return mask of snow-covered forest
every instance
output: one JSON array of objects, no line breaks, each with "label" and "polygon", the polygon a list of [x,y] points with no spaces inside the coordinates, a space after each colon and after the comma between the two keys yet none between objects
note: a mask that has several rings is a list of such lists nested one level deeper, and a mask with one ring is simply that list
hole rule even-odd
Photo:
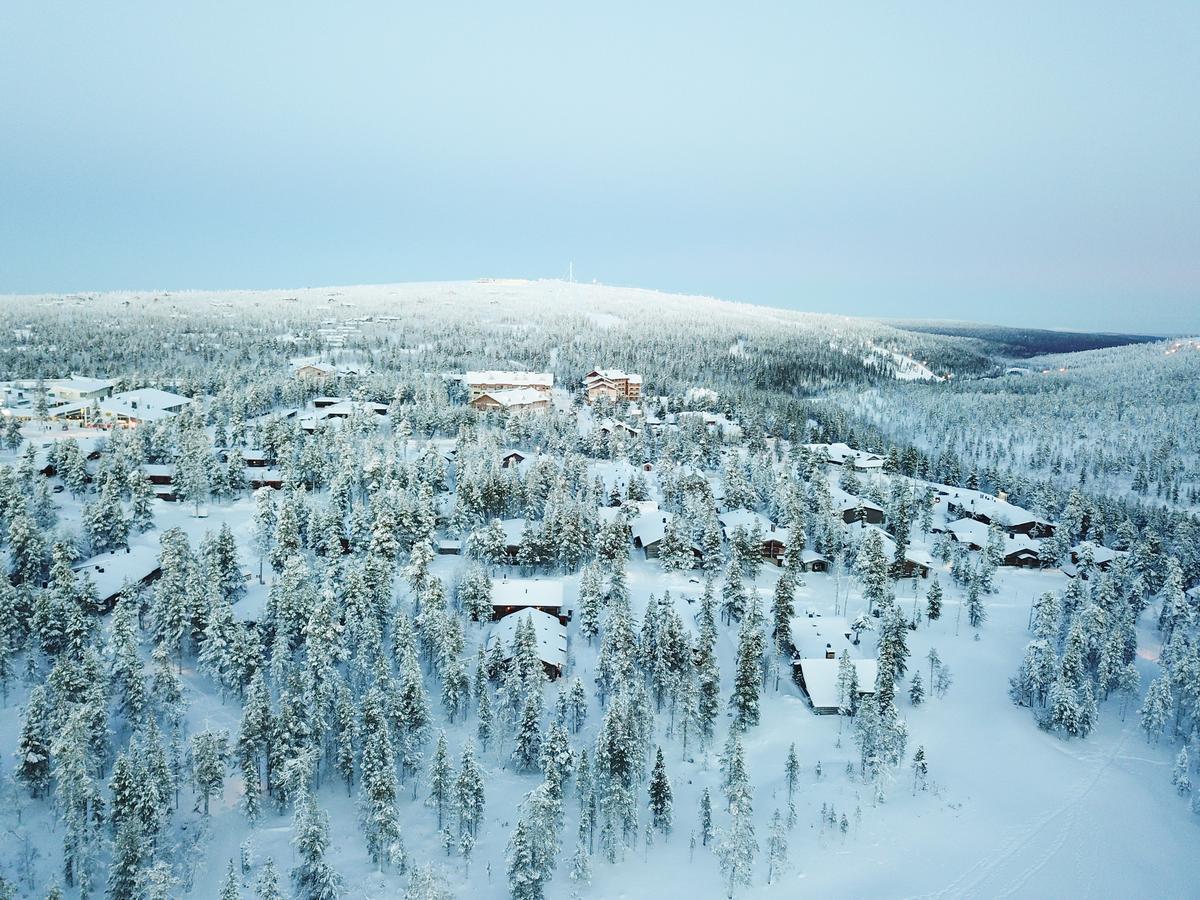
[{"label": "snow-covered forest", "polygon": [[0,551],[8,578],[0,579],[0,897],[409,898],[924,896],[1190,896],[1199,877],[1200,747],[1200,342],[1173,340],[1021,360],[999,358],[977,341],[852,319],[568,282],[483,281],[294,291],[27,297],[0,305]]}]

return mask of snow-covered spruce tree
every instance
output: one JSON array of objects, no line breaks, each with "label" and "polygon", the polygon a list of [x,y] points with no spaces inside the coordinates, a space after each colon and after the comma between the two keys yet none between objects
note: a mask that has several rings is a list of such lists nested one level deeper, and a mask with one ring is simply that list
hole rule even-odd
[{"label": "snow-covered spruce tree", "polygon": [[228,733],[224,731],[216,731],[209,729],[194,735],[190,743],[193,777],[196,789],[203,805],[203,814],[209,816],[210,799],[215,795],[220,795],[224,789],[225,770],[228,756]]},{"label": "snow-covered spruce tree", "polygon": [[543,900],[547,885],[553,875],[559,838],[558,803],[552,799],[546,785],[542,784],[524,799],[516,827],[508,842],[508,883],[513,900]]},{"label": "snow-covered spruce tree", "polygon": [[1191,766],[1188,751],[1185,744],[1180,750],[1177,756],[1172,774],[1172,783],[1178,793],[1182,796],[1190,794],[1192,786],[1190,771]]},{"label": "snow-covered spruce tree", "polygon": [[458,587],[458,599],[464,614],[472,621],[480,622],[489,620],[492,612],[491,605],[491,579],[484,567],[480,565],[472,565],[463,577]]},{"label": "snow-covered spruce tree", "polygon": [[384,695],[377,685],[369,690],[363,704],[362,724],[363,744],[361,762],[360,808],[368,853],[373,863],[380,869],[386,865],[397,864],[403,859],[403,846],[397,808],[398,786],[395,771],[395,758],[392,745]]},{"label": "snow-covered spruce tree", "polygon": [[767,881],[768,885],[772,884],[776,876],[783,872],[788,864],[788,856],[787,833],[780,811],[776,809],[773,814],[768,841],[768,866]]},{"label": "snow-covered spruce tree", "polygon": [[230,859],[228,865],[226,875],[223,881],[219,895],[219,900],[240,900],[241,896],[241,890],[238,875],[232,859]]},{"label": "snow-covered spruce tree", "polygon": [[729,701],[729,706],[733,714],[733,727],[742,731],[759,724],[760,667],[765,641],[761,623],[761,613],[755,613],[758,608],[758,601],[756,596],[751,599],[751,612],[744,617],[739,631],[737,657],[735,668],[733,689]]},{"label": "snow-covered spruce tree", "polygon": [[415,867],[412,871],[404,896],[404,900],[454,900],[454,895],[446,883],[447,879],[446,873],[438,870],[431,864],[426,863]]},{"label": "snow-covered spruce tree", "polygon": [[341,895],[342,878],[326,861],[325,856],[329,843],[329,816],[319,807],[309,791],[300,787],[296,801],[293,828],[293,844],[299,857],[299,863],[291,870],[298,900],[334,900]]},{"label": "snow-covered spruce tree", "polygon": [[575,760],[564,716],[556,716],[548,729],[541,749],[540,762],[546,783],[552,797],[561,800],[563,786],[574,770]]},{"label": "snow-covered spruce tree", "polygon": [[912,768],[914,779],[913,793],[915,794],[918,790],[925,790],[928,773],[928,764],[923,746],[918,746],[912,761]]},{"label": "snow-covered spruce tree", "polygon": [[428,805],[436,810],[439,832],[443,829],[446,810],[450,803],[453,784],[453,775],[445,733],[439,732],[433,755],[430,761],[427,776],[429,788]]},{"label": "snow-covered spruce tree", "polygon": [[669,778],[667,777],[662,748],[658,747],[648,790],[649,796],[650,825],[665,836],[670,834],[673,819],[672,800],[672,790]]},{"label": "snow-covered spruce tree", "polygon": [[706,786],[701,793],[700,804],[700,830],[702,845],[707,846],[713,837],[713,824],[711,800],[711,795],[709,790]]},{"label": "snow-covered spruce tree", "polygon": [[926,618],[931,622],[938,620],[941,615],[943,598],[943,594],[938,577],[935,573],[926,593]]},{"label": "snow-covered spruce tree", "polygon": [[730,768],[726,790],[730,820],[729,827],[719,832],[716,838],[716,853],[726,881],[727,896],[732,898],[737,887],[750,885],[754,861],[758,848],[753,821],[752,789],[741,760],[741,745],[736,743],[736,754]]},{"label": "snow-covered spruce tree", "polygon": [[32,797],[36,799],[44,794],[50,783],[51,749],[52,726],[49,703],[45,685],[38,685],[30,691],[17,747],[17,760],[14,776],[28,788]]},{"label": "snow-covered spruce tree", "polygon": [[580,629],[590,646],[599,631],[602,602],[602,581],[599,568],[592,563],[584,567],[580,580],[579,595]]},{"label": "snow-covered spruce tree", "polygon": [[892,594],[891,584],[888,575],[889,564],[885,554],[880,532],[875,529],[869,529],[863,537],[856,556],[855,564],[862,587],[863,598],[868,602],[868,613],[873,612],[876,605],[881,605],[890,601]]},{"label": "snow-covered spruce tree", "polygon": [[476,759],[474,746],[469,737],[464,746],[460,761],[459,770],[453,786],[453,805],[458,817],[460,835],[469,835],[477,838],[479,825],[482,820],[485,804],[484,777]]},{"label": "snow-covered spruce tree", "polygon": [[278,885],[278,873],[273,858],[268,857],[263,864],[258,878],[255,883],[255,900],[284,900],[284,896]]},{"label": "snow-covered spruce tree", "polygon": [[794,587],[793,576],[789,571],[785,571],[778,580],[774,590],[772,604],[772,641],[776,653],[785,653],[791,648],[792,640],[790,622],[795,615],[794,600],[793,601]]},{"label": "snow-covered spruce tree", "polygon": [[695,652],[695,667],[698,681],[696,714],[701,746],[706,747],[710,745],[714,736],[715,724],[720,708],[720,677],[715,651],[716,638],[715,603],[712,580],[708,579],[702,599],[699,617],[699,632]]},{"label": "snow-covered spruce tree", "polygon": [[909,693],[909,698],[911,705],[918,706],[922,703],[925,697],[925,691],[920,670],[914,672],[911,681]]},{"label": "snow-covered spruce tree", "polygon": [[969,625],[977,629],[986,621],[987,613],[982,601],[982,595],[984,588],[983,582],[977,571],[968,578],[966,593],[966,606]]},{"label": "snow-covered spruce tree", "polygon": [[664,535],[660,544],[660,559],[665,570],[670,572],[687,570],[693,567],[694,561],[691,544],[690,533],[684,522],[677,515],[668,518],[664,528]]}]

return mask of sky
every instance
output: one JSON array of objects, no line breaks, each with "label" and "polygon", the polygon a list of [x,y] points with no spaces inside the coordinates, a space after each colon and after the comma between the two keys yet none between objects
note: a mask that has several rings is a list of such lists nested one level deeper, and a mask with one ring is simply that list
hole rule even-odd
[{"label": "sky", "polygon": [[1031,326],[1161,333],[1200,332],[1200,9],[1196,0],[870,3],[649,3],[275,2],[91,3],[7,0],[0,7],[0,293],[287,287],[513,276],[579,278],[801,309],[881,317],[958,319]]}]

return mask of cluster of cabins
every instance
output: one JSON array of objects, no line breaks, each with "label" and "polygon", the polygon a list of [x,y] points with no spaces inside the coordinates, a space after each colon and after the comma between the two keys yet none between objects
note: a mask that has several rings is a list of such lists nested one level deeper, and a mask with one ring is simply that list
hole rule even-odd
[{"label": "cluster of cabins", "polygon": [[976,551],[981,550],[987,545],[990,526],[994,523],[1001,527],[1004,534],[1003,565],[1031,568],[1043,565],[1041,538],[1053,536],[1057,526],[1027,510],[1009,502],[1003,494],[996,496],[981,491],[938,484],[932,484],[936,494],[934,503],[945,503],[948,523],[933,527],[934,533],[945,533],[954,541]]},{"label": "cluster of cabins", "polygon": [[[156,388],[141,388],[117,393],[115,380],[87,377],[72,374],[69,378],[49,380],[40,385],[36,382],[18,381],[5,383],[0,391],[0,414],[20,419],[77,422],[90,427],[130,426],[148,422],[155,422],[176,414],[192,402],[191,398]],[[44,402],[44,414],[40,412],[40,401]]]}]

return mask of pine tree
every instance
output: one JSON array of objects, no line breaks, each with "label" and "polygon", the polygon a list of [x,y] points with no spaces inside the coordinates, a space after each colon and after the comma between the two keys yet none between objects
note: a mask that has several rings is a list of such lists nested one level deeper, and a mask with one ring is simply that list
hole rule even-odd
[{"label": "pine tree", "polygon": [[700,830],[702,845],[707,846],[713,835],[713,821],[712,814],[711,797],[709,789],[705,787],[701,794],[700,803]]},{"label": "pine tree", "polygon": [[1162,674],[1151,683],[1141,709],[1141,727],[1146,733],[1149,741],[1152,737],[1156,743],[1168,720],[1174,702],[1167,674]]},{"label": "pine tree", "polygon": [[293,832],[293,843],[300,858],[298,865],[291,872],[296,886],[298,900],[336,900],[341,890],[341,877],[325,860],[325,854],[329,844],[329,816],[319,808],[309,792],[301,787],[297,800]]},{"label": "pine tree", "polygon": [[454,805],[459,818],[459,830],[461,835],[477,836],[485,805],[484,788],[484,778],[476,760],[473,743],[468,739],[464,747],[457,777],[454,783],[453,794]]},{"label": "pine tree", "polygon": [[759,723],[760,670],[764,641],[760,622],[762,613],[754,614],[759,604],[756,597],[751,604],[751,614],[745,615],[739,631],[738,647],[733,689],[729,702],[734,718],[734,728],[743,731]]},{"label": "pine tree", "polygon": [[197,790],[203,803],[203,812],[206,817],[209,813],[210,797],[223,792],[228,749],[228,732],[207,730],[193,736],[191,743],[191,752],[193,763],[193,775]]},{"label": "pine tree", "polygon": [[909,697],[911,705],[918,706],[924,701],[925,693],[920,670],[913,673],[909,693]]},{"label": "pine tree", "polygon": [[649,806],[651,817],[651,826],[661,831],[664,836],[669,835],[672,825],[672,788],[666,773],[665,764],[662,749],[658,747],[649,787]]},{"label": "pine tree", "polygon": [[284,897],[278,886],[278,874],[273,859],[269,857],[264,861],[263,866],[255,885],[255,894],[256,900],[284,900]]},{"label": "pine tree", "polygon": [[913,790],[914,796],[918,789],[925,791],[928,772],[928,766],[925,753],[923,746],[918,746],[913,758],[912,767],[914,778],[914,785]]},{"label": "pine tree", "polygon": [[529,794],[523,804],[517,824],[508,844],[508,881],[513,900],[543,900],[554,867],[558,828],[557,817],[558,803],[551,799],[544,783]]},{"label": "pine tree", "polygon": [[428,804],[437,810],[438,830],[442,830],[445,810],[451,798],[453,779],[445,733],[440,731],[429,767],[428,778],[430,792]]},{"label": "pine tree", "polygon": [[786,572],[777,580],[772,603],[772,631],[773,645],[777,653],[783,653],[789,650],[792,644],[790,623],[795,614],[793,595],[794,587],[791,574]]},{"label": "pine tree", "polygon": [[364,702],[362,727],[363,741],[361,768],[360,802],[368,852],[372,861],[379,869],[400,859],[403,853],[400,826],[396,806],[398,791],[393,751],[384,696],[379,686],[375,684],[368,692]]},{"label": "pine tree", "polygon": [[938,620],[940,618],[942,607],[943,595],[937,575],[935,574],[926,594],[926,617],[931,622]]},{"label": "pine tree", "polygon": [[219,900],[239,900],[241,893],[239,881],[232,858],[228,863],[227,873],[219,894]]},{"label": "pine tree", "polygon": [[15,777],[28,787],[32,797],[37,798],[43,795],[50,783],[51,733],[52,726],[46,688],[40,684],[30,691],[18,744]]},{"label": "pine tree", "polygon": [[770,834],[768,840],[768,866],[767,883],[772,884],[775,876],[785,870],[788,860],[788,851],[786,831],[780,811],[776,808],[772,818]]},{"label": "pine tree", "polygon": [[1180,795],[1186,795],[1191,793],[1190,762],[1187,747],[1183,746],[1178,754],[1172,776],[1172,783]]}]

